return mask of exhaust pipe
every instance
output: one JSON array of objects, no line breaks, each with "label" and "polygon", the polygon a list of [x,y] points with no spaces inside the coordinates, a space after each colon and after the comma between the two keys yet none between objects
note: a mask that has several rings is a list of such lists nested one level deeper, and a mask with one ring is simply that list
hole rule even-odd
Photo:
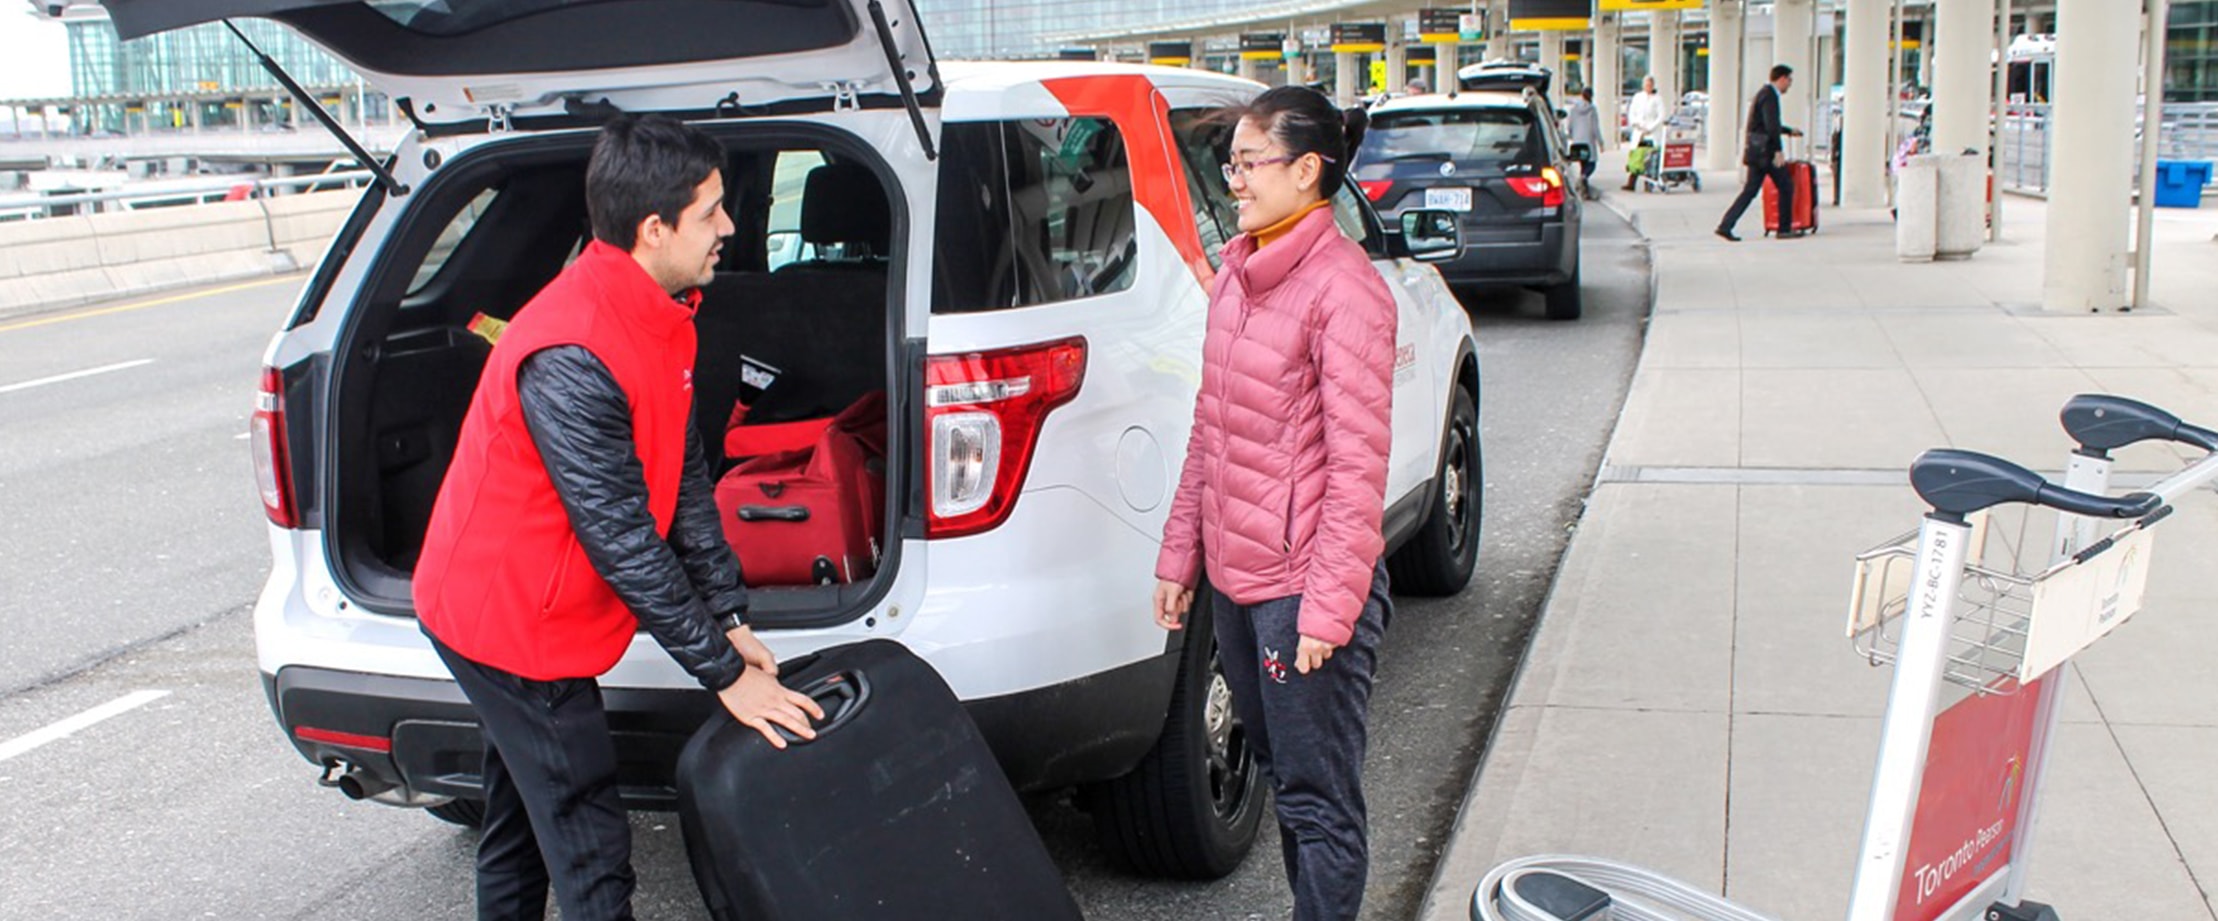
[{"label": "exhaust pipe", "polygon": [[335,785],[340,792],[351,800],[359,801],[377,796],[392,789],[395,785],[371,773],[357,767],[349,770],[336,781]]}]

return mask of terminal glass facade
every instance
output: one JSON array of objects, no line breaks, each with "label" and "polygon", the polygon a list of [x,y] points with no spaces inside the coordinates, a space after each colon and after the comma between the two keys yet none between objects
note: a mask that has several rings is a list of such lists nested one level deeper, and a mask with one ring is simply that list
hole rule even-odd
[{"label": "terminal glass facade", "polygon": [[[220,23],[191,27],[124,42],[106,18],[72,20],[66,23],[76,130],[90,132],[125,132],[288,125],[294,122],[293,103],[248,48]],[[264,19],[239,19],[238,28],[305,88],[321,91],[326,108],[380,112],[384,109],[376,94],[359,91],[356,74],[341,61],[282,26]]]},{"label": "terminal glass facade", "polygon": [[2165,56],[2166,70],[2166,101],[2171,102],[2218,102],[2218,0],[2175,1],[2170,7],[2168,43]]},{"label": "terminal glass facade", "polygon": [[1079,33],[1093,33],[1124,28],[1135,28],[1253,10],[1255,0],[920,0],[917,4],[937,57],[949,60],[1051,58],[1058,49],[1054,37]]}]

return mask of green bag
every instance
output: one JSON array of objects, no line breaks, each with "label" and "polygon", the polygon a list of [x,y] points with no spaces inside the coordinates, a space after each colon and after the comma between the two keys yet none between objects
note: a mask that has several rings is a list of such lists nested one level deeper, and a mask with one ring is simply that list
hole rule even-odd
[{"label": "green bag", "polygon": [[1639,174],[1644,173],[1652,148],[1645,145],[1639,145],[1628,150],[1626,167],[1629,174]]}]

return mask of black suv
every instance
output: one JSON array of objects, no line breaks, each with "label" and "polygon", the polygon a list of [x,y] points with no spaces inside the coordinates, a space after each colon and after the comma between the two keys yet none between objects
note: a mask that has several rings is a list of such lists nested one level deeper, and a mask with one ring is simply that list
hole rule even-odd
[{"label": "black suv", "polygon": [[1410,96],[1389,101],[1370,110],[1370,126],[1355,156],[1352,174],[1383,216],[1411,209],[1447,210],[1460,214],[1465,251],[1457,260],[1437,264],[1444,278],[1453,286],[1518,285],[1537,287],[1545,296],[1547,317],[1573,320],[1581,314],[1579,259],[1581,199],[1576,190],[1576,168],[1594,153],[1584,145],[1570,146],[1553,110],[1535,88],[1515,87],[1439,95]]}]

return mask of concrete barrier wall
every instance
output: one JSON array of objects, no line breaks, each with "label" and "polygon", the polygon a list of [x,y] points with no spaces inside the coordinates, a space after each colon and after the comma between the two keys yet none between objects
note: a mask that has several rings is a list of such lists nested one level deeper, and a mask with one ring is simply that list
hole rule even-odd
[{"label": "concrete barrier wall", "polygon": [[99,300],[298,270],[314,264],[363,191],[355,189],[278,196],[273,198],[0,223],[0,316],[69,306]]}]

